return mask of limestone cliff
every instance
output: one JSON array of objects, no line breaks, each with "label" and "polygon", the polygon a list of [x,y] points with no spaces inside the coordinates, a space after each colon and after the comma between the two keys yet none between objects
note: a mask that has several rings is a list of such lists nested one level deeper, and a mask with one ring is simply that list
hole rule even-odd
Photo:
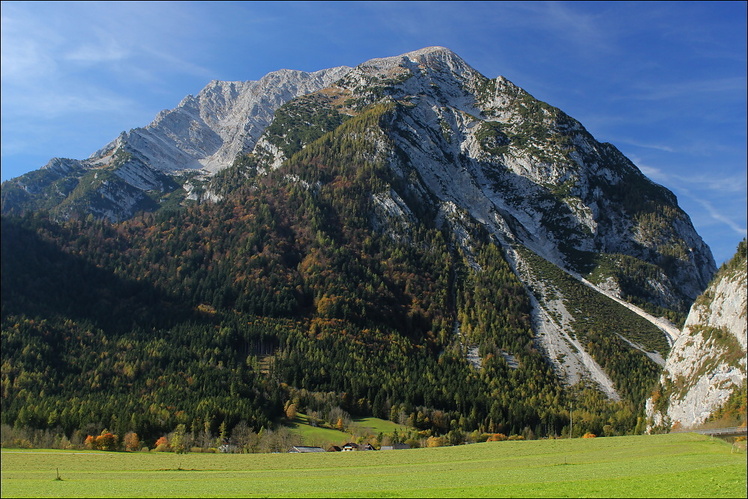
[{"label": "limestone cliff", "polygon": [[691,428],[703,423],[732,396],[736,390],[745,389],[746,373],[747,294],[746,287],[746,244],[745,239],[739,246],[735,257],[721,268],[708,288],[692,306],[681,335],[675,342],[667,359],[658,391],[647,401],[647,415],[651,420],[650,429],[673,427]]}]

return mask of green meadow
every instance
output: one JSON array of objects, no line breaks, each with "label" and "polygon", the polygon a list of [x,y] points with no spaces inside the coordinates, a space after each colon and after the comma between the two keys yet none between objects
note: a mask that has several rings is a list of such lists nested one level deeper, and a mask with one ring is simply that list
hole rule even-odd
[{"label": "green meadow", "polygon": [[308,416],[302,413],[298,413],[292,422],[287,425],[291,432],[300,435],[302,445],[319,446],[326,449],[331,445],[340,445],[349,442],[355,442],[357,434],[364,434],[376,436],[380,433],[391,434],[395,431],[404,433],[409,430],[406,426],[400,425],[393,422],[372,417],[354,418],[348,432],[341,431],[325,427],[310,425]]},{"label": "green meadow", "polygon": [[746,453],[723,441],[691,433],[677,434],[580,439],[488,442],[461,446],[404,450],[303,454],[192,454],[33,450],[2,450],[1,497],[746,497]]}]

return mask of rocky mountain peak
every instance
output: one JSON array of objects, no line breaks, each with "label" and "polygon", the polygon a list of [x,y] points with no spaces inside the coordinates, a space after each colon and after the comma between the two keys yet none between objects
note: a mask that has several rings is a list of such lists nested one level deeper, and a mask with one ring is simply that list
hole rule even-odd
[{"label": "rocky mountain peak", "polygon": [[[173,191],[159,176],[200,175],[205,179],[232,165],[238,157],[260,147],[274,169],[283,164],[288,154],[307,143],[284,149],[281,143],[290,141],[289,128],[308,119],[275,126],[275,143],[265,134],[281,106],[303,96],[324,92],[325,99],[299,104],[297,116],[324,115],[331,125],[341,121],[333,116],[352,110],[352,115],[376,102],[396,102],[400,105],[387,132],[406,163],[391,165],[398,172],[416,171],[423,188],[441,201],[462,207],[504,241],[523,245],[568,270],[583,274],[600,265],[595,254],[626,255],[661,269],[664,261],[669,270],[640,269],[641,275],[661,272],[650,284],[641,283],[649,290],[648,301],[663,307],[683,309],[704,287],[715,270],[711,254],[667,189],[652,183],[612,145],[599,143],[578,122],[555,107],[539,101],[504,77],[486,78],[446,47],[428,47],[396,56],[369,60],[353,68],[343,66],[312,72],[283,69],[270,73],[256,81],[212,81],[197,94],[185,97],[175,109],[161,111],[150,125],[124,133],[78,166],[74,174],[79,178],[93,167],[121,171],[116,177],[131,187],[156,189],[165,194]],[[626,286],[608,270],[597,276],[596,283],[604,283],[613,295],[626,297]],[[113,218],[122,219],[131,216],[136,203]],[[327,129],[301,135],[312,141]],[[70,193],[75,181],[54,192]],[[118,207],[110,206],[106,212],[115,213]],[[316,107],[326,101],[324,113]]]},{"label": "rocky mountain peak", "polygon": [[[459,75],[467,73],[473,73],[476,71],[459,56],[448,48],[437,46],[433,46],[406,53],[396,57],[388,59],[393,59],[412,67],[413,63],[422,70],[430,70],[436,72],[449,72]],[[386,61],[387,59],[376,59],[372,61]]]}]

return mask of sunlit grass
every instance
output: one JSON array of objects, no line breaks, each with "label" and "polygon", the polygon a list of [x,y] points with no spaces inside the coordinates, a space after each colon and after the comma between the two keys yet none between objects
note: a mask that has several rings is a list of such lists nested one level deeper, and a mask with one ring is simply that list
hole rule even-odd
[{"label": "sunlit grass", "polygon": [[[720,440],[693,434],[663,435],[588,439],[496,442],[451,447],[405,450],[307,454],[213,454],[123,453],[22,450],[2,450],[2,497],[511,497],[746,497],[746,455]],[[58,469],[61,480],[56,480]]]},{"label": "sunlit grass", "polygon": [[307,414],[297,413],[295,419],[288,426],[291,431],[301,436],[302,445],[317,446],[327,448],[331,445],[339,445],[356,440],[356,435],[366,434],[376,436],[380,433],[391,434],[396,431],[404,433],[408,431],[407,427],[393,422],[372,417],[353,418],[349,431],[340,431],[327,427],[311,426]]}]

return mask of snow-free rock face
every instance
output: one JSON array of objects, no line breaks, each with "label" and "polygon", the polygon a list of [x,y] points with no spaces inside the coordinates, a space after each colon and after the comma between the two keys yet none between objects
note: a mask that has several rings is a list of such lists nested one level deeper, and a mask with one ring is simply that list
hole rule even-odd
[{"label": "snow-free rock face", "polygon": [[[125,132],[85,160],[54,159],[40,170],[3,183],[3,212],[20,212],[30,209],[53,209],[60,218],[90,213],[97,217],[115,221],[131,218],[137,211],[158,209],[170,194],[184,198],[194,197],[190,188],[193,183],[231,165],[238,154],[251,150],[260,134],[272,120],[274,111],[284,103],[298,96],[321,89],[347,73],[351,68],[339,67],[310,73],[285,69],[270,73],[258,81],[232,82],[213,81],[195,96],[186,96],[175,109],[161,111],[150,125]],[[112,173],[117,177],[102,184],[97,178]]]},{"label": "snow-free rock face", "polygon": [[746,385],[746,343],[748,323],[748,303],[745,241],[743,240],[734,258],[723,266],[704,294],[697,299],[690,311],[681,335],[676,341],[667,359],[664,371],[661,377],[661,386],[655,397],[649,399],[647,403],[647,414],[651,421],[651,428],[676,426],[690,428],[704,423],[714,411],[722,407],[735,390]]},{"label": "snow-free rock face", "polygon": [[[395,57],[371,60],[353,69],[335,86],[367,104],[383,97],[400,103],[388,133],[407,161],[391,165],[397,172],[417,171],[423,188],[444,201],[454,202],[507,241],[519,243],[564,268],[584,274],[597,266],[596,282],[607,282],[620,287],[620,276],[592,262],[598,254],[606,254],[613,263],[623,254],[651,264],[642,274],[660,273],[653,280],[642,277],[637,284],[650,301],[663,307],[686,310],[692,300],[704,289],[716,269],[711,253],[670,191],[650,181],[614,146],[597,142],[578,122],[557,109],[537,100],[504,78],[487,79],[446,48],[432,47]],[[669,273],[657,267],[666,260]]]},{"label": "snow-free rock face", "polygon": [[[145,163],[158,170],[171,171],[189,169],[203,169],[214,172],[230,165],[238,154],[251,149],[262,132],[272,120],[274,111],[284,103],[296,97],[324,88],[347,73],[350,67],[338,67],[310,73],[290,70],[280,70],[269,74],[257,81],[233,82],[213,81],[195,96],[187,96],[175,109],[162,111],[150,125],[123,134],[117,141],[126,145],[126,150],[140,156]],[[100,151],[91,156],[94,161],[104,152]]]}]

